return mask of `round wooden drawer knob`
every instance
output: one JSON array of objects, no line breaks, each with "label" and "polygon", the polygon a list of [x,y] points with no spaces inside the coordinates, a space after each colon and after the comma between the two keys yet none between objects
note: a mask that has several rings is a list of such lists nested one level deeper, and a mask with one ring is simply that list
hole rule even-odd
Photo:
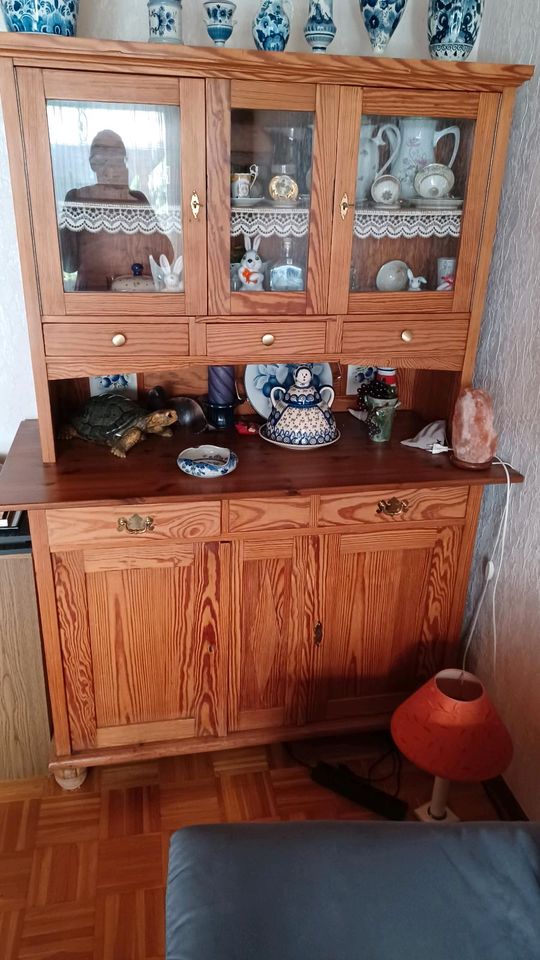
[{"label": "round wooden drawer knob", "polygon": [[410,330],[405,329],[401,333],[401,337],[402,341],[408,343],[412,342],[413,338],[413,332]]},{"label": "round wooden drawer knob", "polygon": [[275,337],[271,334],[266,334],[261,337],[263,345],[267,346],[271,346],[274,342],[275,341]]},{"label": "round wooden drawer knob", "polygon": [[116,347],[120,347],[126,344],[127,339],[125,335],[121,333],[118,333],[112,336],[112,344]]}]

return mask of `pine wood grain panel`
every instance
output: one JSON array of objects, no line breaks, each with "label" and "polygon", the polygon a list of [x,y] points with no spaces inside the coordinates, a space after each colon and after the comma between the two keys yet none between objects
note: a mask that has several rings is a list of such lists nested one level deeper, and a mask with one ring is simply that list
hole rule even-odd
[{"label": "pine wood grain panel", "polygon": [[28,180],[27,184],[32,212],[32,226],[42,311],[54,315],[65,313],[62,273],[51,157],[42,72],[37,70],[17,69],[17,80],[20,108],[20,120],[23,131],[26,167]]},{"label": "pine wood grain panel", "polygon": [[426,608],[420,627],[420,641],[418,647],[415,674],[418,682],[425,682],[446,664],[455,664],[457,657],[459,641],[459,632],[451,632],[450,625],[455,581],[458,574],[458,564],[463,531],[453,526],[440,531],[431,559]]},{"label": "pine wood grain panel", "polygon": [[[46,359],[46,366],[48,377],[51,382],[68,379],[103,375],[103,371],[111,368],[111,356],[93,355],[79,359],[51,358]],[[157,353],[153,356],[134,356],[127,354],[122,354],[123,370],[136,368],[139,375],[150,372],[157,372],[173,362],[178,367],[189,364],[188,355],[174,356],[170,354]]]},{"label": "pine wood grain panel", "polygon": [[12,555],[0,554],[0,740],[0,779],[27,777],[46,773],[50,749],[50,738],[40,634],[32,559],[29,554]]},{"label": "pine wood grain panel", "polygon": [[491,252],[496,228],[500,195],[504,179],[506,158],[515,96],[515,90],[505,90],[502,97],[494,141],[489,180],[488,193],[481,239],[480,253],[477,264],[471,308],[471,321],[466,353],[462,373],[462,383],[466,385],[471,383],[473,373],[491,260]]},{"label": "pine wood grain panel", "polygon": [[[142,322],[155,315],[169,317],[175,317],[186,313],[186,297],[184,293],[134,293],[78,291],[70,293],[65,293],[63,298],[65,307],[66,322],[78,322],[72,318],[80,316],[83,322],[94,316],[100,316],[101,321],[105,317],[119,315],[128,317],[133,322],[133,318],[139,315]],[[61,322],[56,316],[56,322]]]},{"label": "pine wood grain panel", "polygon": [[128,553],[125,546],[97,550],[85,550],[83,557],[84,569],[86,573],[97,573],[123,569],[161,568],[165,567],[174,568],[180,566],[188,566],[193,562],[194,550],[194,545],[190,543],[184,544],[170,544],[164,545],[130,545]]},{"label": "pine wood grain panel", "polygon": [[[190,566],[112,571],[87,575],[88,610],[95,681],[96,718],[99,730],[98,739],[103,746],[149,739],[213,735],[223,732],[225,701],[226,648],[221,646],[221,626],[219,606],[222,576],[219,544],[198,544]],[[189,724],[167,724],[164,728],[161,721],[183,721]],[[104,729],[118,726],[118,732]]]},{"label": "pine wood grain panel", "polygon": [[[348,321],[344,322],[342,353],[346,358],[355,356],[358,363],[366,360],[381,366],[385,364],[420,368],[425,366],[431,369],[459,370],[463,361],[467,340],[468,324],[466,320],[443,321],[439,320],[411,320],[404,318],[399,321],[382,320],[376,321]],[[406,343],[402,338],[403,331],[409,331],[412,335],[412,340]]]},{"label": "pine wood grain panel", "polygon": [[[178,356],[187,355],[189,351],[189,335],[187,323],[162,324],[139,323],[135,324],[119,319],[112,323],[80,323],[74,324],[58,323],[46,323],[43,328],[46,353],[48,357],[83,358],[90,356],[106,357],[109,363],[113,361],[125,366],[127,360],[137,360],[157,353],[161,356]],[[121,333],[126,339],[126,343],[119,347],[112,344],[112,337]]]},{"label": "pine wood grain panel", "polygon": [[[330,271],[330,260],[328,252],[332,237],[336,159],[338,136],[339,108],[339,92],[335,87],[319,85],[317,90],[314,138],[313,147],[311,193],[311,206],[309,230],[309,247],[307,281],[307,313],[312,314],[321,314],[328,310],[328,290]],[[288,105],[291,88],[289,88],[287,98]]]},{"label": "pine wood grain panel", "polygon": [[[208,323],[207,328],[207,353],[209,358],[227,357],[234,361],[248,361],[262,359],[271,363],[273,358],[282,362],[284,357],[295,359],[311,358],[316,355],[325,353],[326,323],[319,321],[310,321],[308,325],[291,322],[285,323],[275,319],[252,323]],[[262,342],[262,337],[267,334],[274,335],[274,343],[266,347]]]},{"label": "pine wood grain panel", "polygon": [[0,59],[0,88],[2,92],[2,109],[5,128],[16,223],[27,320],[30,343],[33,376],[39,419],[39,427],[42,457],[45,462],[55,462],[54,430],[51,413],[49,391],[44,356],[44,349],[41,322],[41,308],[38,286],[37,268],[34,258],[31,215],[21,126],[17,99],[18,95],[12,61]]},{"label": "pine wood grain panel", "polygon": [[486,199],[486,186],[489,182],[491,164],[493,163],[492,146],[495,134],[501,99],[498,94],[482,94],[480,98],[469,175],[467,181],[465,211],[461,232],[454,293],[454,306],[456,310],[468,310],[470,306],[475,276],[479,257],[491,258],[491,247],[483,243],[480,249]]},{"label": "pine wood grain panel", "polygon": [[[180,503],[168,505],[138,504],[126,504],[116,507],[90,507],[83,509],[72,509],[47,511],[46,520],[51,550],[56,551],[109,545],[114,547],[129,543],[129,547],[148,543],[152,544],[173,539],[185,539],[192,540],[220,535],[220,503],[210,501],[202,503]],[[154,529],[135,535],[117,529],[118,518],[128,517],[137,512],[144,517],[149,516],[153,517]]]},{"label": "pine wood grain panel", "polygon": [[[405,313],[416,314],[443,314],[453,311],[454,294],[440,291],[426,290],[420,292],[387,293],[373,289],[369,292],[350,293],[347,310],[349,314],[399,314]],[[407,245],[425,244],[423,240],[407,240]],[[390,240],[379,241],[388,249],[396,241]],[[425,262],[425,256],[419,254],[418,259]],[[447,241],[436,241],[439,245],[443,243],[451,243]],[[373,248],[374,254],[377,254],[377,248]],[[434,249],[432,240],[430,249]]]},{"label": "pine wood grain panel", "polygon": [[196,727],[194,719],[190,718],[169,720],[123,724],[107,727],[99,727],[96,736],[96,747],[111,747],[148,742],[183,739],[196,736]]},{"label": "pine wood grain panel", "polygon": [[363,89],[343,86],[340,91],[339,115],[334,202],[333,230],[330,251],[330,266],[328,311],[346,315],[349,308],[350,273],[353,237],[353,207],[343,218],[340,209],[341,200],[346,195],[352,205],[355,201]]},{"label": "pine wood grain panel", "polygon": [[[340,538],[340,555],[356,554],[360,551],[368,553],[380,550],[382,545],[389,550],[412,550],[433,547],[438,537],[438,532],[435,527],[410,530],[395,530],[389,529],[381,533],[342,534]],[[382,535],[385,540],[380,540]]]},{"label": "pine wood grain panel", "polygon": [[62,660],[61,644],[56,606],[55,588],[48,539],[46,519],[43,512],[29,511],[29,521],[33,551],[33,558],[43,637],[43,647],[46,661],[48,690],[54,730],[55,749],[58,754],[71,754],[71,745]]},{"label": "pine wood grain panel", "polygon": [[291,658],[294,654],[296,627],[293,593],[295,586],[295,545],[293,541],[284,541],[269,557],[266,542],[262,543],[262,550],[258,551],[256,542],[250,543],[249,556],[245,556],[243,542],[237,541],[232,546],[233,598],[231,609],[233,639],[232,648],[229,715],[229,729],[237,730],[272,726],[283,726],[293,718],[288,715],[290,686],[294,681],[294,673],[291,669]]},{"label": "pine wood grain panel", "polygon": [[267,291],[255,292],[239,292],[231,292],[230,299],[230,312],[234,315],[250,317],[276,315],[301,315],[306,313],[307,305],[307,293],[301,292],[271,292]]},{"label": "pine wood grain panel", "polygon": [[[230,165],[231,150],[230,85],[228,80],[216,80],[208,79],[206,83],[207,191],[208,210],[207,217],[209,243],[208,248],[208,311],[210,315],[228,314],[230,310]],[[195,351],[204,354],[206,349]]]},{"label": "pine wood grain panel", "polygon": [[178,105],[178,88],[177,81],[163,77],[155,77],[150,86],[147,77],[132,74],[128,77],[116,76],[113,83],[107,74],[95,72],[82,72],[71,70],[44,70],[43,75],[44,90],[46,99],[73,100],[138,104],[161,104]]},{"label": "pine wood grain panel", "polygon": [[[187,314],[207,313],[207,210],[206,179],[205,80],[182,78],[179,83],[181,110],[181,155],[183,246],[185,289],[185,305]],[[196,192],[201,205],[196,218],[191,208],[191,198]]]},{"label": "pine wood grain panel", "polygon": [[71,738],[73,749],[78,750],[96,745],[96,724],[94,678],[88,618],[85,573],[82,554],[77,551],[54,555],[53,562],[59,627],[61,644],[65,686]]},{"label": "pine wood grain panel", "polygon": [[364,115],[421,116],[453,118],[475,118],[479,108],[479,94],[472,92],[448,92],[435,89],[431,91],[417,91],[409,88],[406,93],[401,89],[368,89],[364,93],[363,111]]},{"label": "pine wood grain panel", "polygon": [[358,536],[356,548],[350,550],[352,538],[326,537],[323,548],[327,570],[327,583],[340,583],[339,592],[327,588],[321,620],[324,632],[322,643],[313,649],[309,704],[309,717],[315,721],[343,715],[345,708],[351,717],[356,715],[360,699],[367,694],[386,694],[411,689],[415,685],[416,654],[426,607],[433,546],[424,544],[421,535],[416,548],[410,540],[407,549],[381,532],[377,550],[363,550],[362,538]]},{"label": "pine wood grain panel", "polygon": [[[371,491],[357,495],[335,496],[321,496],[317,522],[322,526],[347,525],[355,523],[375,523],[379,521],[386,526],[407,523],[416,520],[459,520],[465,517],[468,495],[468,487],[435,491],[428,489],[414,489],[394,491],[390,490]],[[378,505],[380,501],[391,499],[393,497],[407,501],[409,506],[406,512],[394,517],[378,511]]]},{"label": "pine wood grain panel", "polygon": [[[314,61],[312,53],[263,53],[253,50],[237,50],[184,46],[160,46],[158,59],[155,44],[85,38],[70,38],[74,43],[45,36],[22,38],[5,33],[0,41],[0,56],[14,57],[17,63],[50,67],[56,69],[105,70],[109,72],[217,77],[221,76],[247,80],[286,81],[313,84]],[[380,87],[461,90],[470,91],[518,86],[532,75],[534,68],[524,65],[466,62],[448,63],[426,60],[386,59],[382,61],[374,57],[354,57],[328,54],[317,58],[317,78],[322,82]]]},{"label": "pine wood grain panel", "polygon": [[229,510],[229,531],[237,533],[241,532],[308,527],[310,520],[310,498],[278,498],[274,500],[261,500],[255,499],[230,501]]},{"label": "pine wood grain panel", "polygon": [[315,111],[317,88],[315,84],[291,85],[287,87],[285,102],[283,98],[284,93],[283,84],[279,81],[263,81],[259,82],[235,80],[231,81],[231,107],[252,110],[276,110],[277,104],[282,105],[288,111]]}]

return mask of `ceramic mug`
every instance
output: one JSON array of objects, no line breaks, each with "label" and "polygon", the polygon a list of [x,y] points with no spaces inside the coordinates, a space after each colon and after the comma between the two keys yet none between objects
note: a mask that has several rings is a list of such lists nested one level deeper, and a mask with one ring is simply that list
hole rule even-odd
[{"label": "ceramic mug", "polygon": [[368,411],[367,422],[369,437],[373,442],[388,442],[391,437],[392,430],[396,409],[399,405],[399,398],[391,399],[375,398],[367,394],[365,401]]},{"label": "ceramic mug", "polygon": [[252,164],[249,169],[249,172],[231,173],[231,195],[233,199],[246,199],[250,197],[251,190],[258,176],[258,165]]},{"label": "ceramic mug", "polygon": [[441,285],[444,285],[445,289],[452,289],[455,281],[456,263],[456,258],[437,258],[437,288],[441,287]]}]

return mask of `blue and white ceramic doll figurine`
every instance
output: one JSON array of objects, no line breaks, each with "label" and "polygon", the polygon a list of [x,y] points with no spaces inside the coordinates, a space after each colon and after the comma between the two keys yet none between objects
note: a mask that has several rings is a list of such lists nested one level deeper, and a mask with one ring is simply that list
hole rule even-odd
[{"label": "blue and white ceramic doll figurine", "polygon": [[253,22],[253,35],[256,47],[260,50],[271,51],[283,51],[287,44],[290,33],[290,20],[284,9],[284,2],[288,2],[292,10],[292,3],[288,0],[262,0],[260,8]]},{"label": "blue and white ceramic doll figurine", "polygon": [[328,46],[334,39],[336,32],[336,28],[333,18],[333,0],[310,0],[309,11],[309,16],[304,28],[304,35],[307,42],[312,48],[313,53],[321,53],[325,52]]}]

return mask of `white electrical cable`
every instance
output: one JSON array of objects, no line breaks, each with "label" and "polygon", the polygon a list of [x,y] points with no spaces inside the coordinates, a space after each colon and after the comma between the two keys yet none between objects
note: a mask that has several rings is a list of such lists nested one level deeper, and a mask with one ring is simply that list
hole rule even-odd
[{"label": "white electrical cable", "polygon": [[[511,490],[510,475],[508,469],[511,465],[504,462],[496,457],[494,461],[502,466],[505,472],[506,480],[506,499],[492,553],[486,564],[484,572],[484,584],[476,606],[466,640],[462,662],[462,669],[464,669],[476,626],[490,582],[495,577],[492,595],[492,616],[494,672],[496,667],[497,647],[496,608],[495,603],[498,582],[502,567],[507,531]],[[501,548],[497,570],[495,574],[495,559],[500,542]]]}]

